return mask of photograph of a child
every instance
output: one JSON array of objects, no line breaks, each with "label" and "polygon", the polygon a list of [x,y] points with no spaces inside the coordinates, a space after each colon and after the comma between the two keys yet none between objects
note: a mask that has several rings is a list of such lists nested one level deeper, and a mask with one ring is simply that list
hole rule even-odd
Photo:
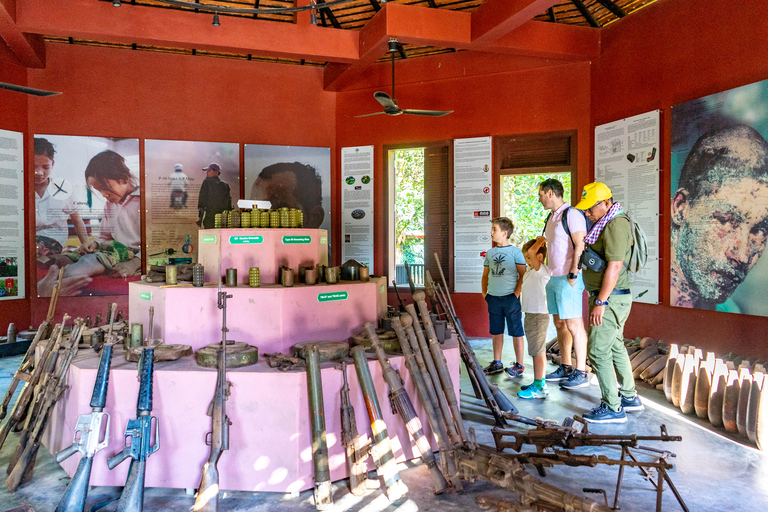
[{"label": "photograph of a child", "polygon": [[60,267],[67,266],[61,293],[65,295],[112,295],[128,293],[128,282],[139,278],[141,263],[141,229],[139,171],[139,140],[133,139],[44,135],[36,135],[34,143],[35,151],[35,177],[37,268],[37,293],[40,298],[50,296]]}]

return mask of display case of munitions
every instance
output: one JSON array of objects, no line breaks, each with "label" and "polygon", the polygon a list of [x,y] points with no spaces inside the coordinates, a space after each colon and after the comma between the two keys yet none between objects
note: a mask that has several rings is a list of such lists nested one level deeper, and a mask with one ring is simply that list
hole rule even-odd
[{"label": "display case of munitions", "polygon": [[[129,286],[129,321],[147,324],[153,306],[153,336],[171,344],[191,345],[195,350],[221,341],[221,310],[217,308],[218,270],[224,291],[233,296],[227,300],[227,339],[259,347],[257,364],[227,370],[227,380],[233,384],[226,406],[231,421],[229,447],[218,463],[221,490],[296,492],[313,488],[312,433],[306,371],[302,368],[285,371],[270,367],[264,354],[279,352],[292,356],[291,347],[298,342],[318,340],[349,341],[361,332],[366,321],[374,323],[386,314],[386,282],[384,277],[370,277],[367,282],[341,280],[332,285],[318,279],[327,264],[327,235],[325,230],[242,228],[199,231],[200,262],[205,266],[205,285],[133,282]],[[196,488],[200,482],[200,469],[210,452],[204,437],[211,427],[211,419],[206,413],[217,379],[217,369],[199,366],[192,355],[175,361],[154,363],[154,414],[159,420],[160,449],[147,461],[146,487]],[[112,415],[107,447],[95,455],[90,485],[124,486],[128,465],[107,470],[106,459],[123,449],[123,425],[136,415],[137,363],[127,361],[121,344],[116,347],[105,410]],[[72,363],[69,376],[70,387],[57,406],[44,442],[52,454],[69,445],[78,415],[90,410],[89,402],[100,357],[91,350],[83,350]],[[343,378],[338,360],[320,363],[331,481],[348,477],[341,434],[340,399]],[[388,407],[382,407],[396,459],[402,462],[420,455],[402,420]],[[358,431],[370,440],[371,428],[355,371],[349,357],[346,371]],[[442,345],[455,389],[459,389],[459,350],[454,337]],[[371,353],[368,364],[380,402],[386,405],[388,390],[379,363]],[[389,361],[400,371],[408,393],[416,398],[416,387],[404,367],[403,356],[392,352]],[[284,267],[294,269],[293,287],[278,284]],[[421,404],[413,400],[429,440],[434,440]],[[236,286],[225,286],[223,278],[227,269],[237,270]],[[73,456],[60,464],[71,477],[79,461]],[[305,267],[304,275],[319,276],[314,286],[303,283],[299,266]],[[259,282],[252,281],[250,268],[259,267]],[[368,470],[375,468],[368,457]]]}]

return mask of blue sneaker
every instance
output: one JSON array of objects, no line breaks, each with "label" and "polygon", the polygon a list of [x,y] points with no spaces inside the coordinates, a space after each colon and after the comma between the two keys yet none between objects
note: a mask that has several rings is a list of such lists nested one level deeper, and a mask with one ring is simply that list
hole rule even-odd
[{"label": "blue sneaker", "polygon": [[521,377],[524,371],[525,367],[517,362],[510,367],[504,370],[508,377],[512,378],[516,378]]},{"label": "blue sneaker", "polygon": [[525,399],[546,399],[549,393],[546,383],[544,383],[542,388],[540,388],[532,383],[532,384],[526,386],[517,393],[517,397]]},{"label": "blue sneaker", "polygon": [[586,372],[574,369],[568,377],[568,378],[560,382],[561,389],[568,389],[568,390],[586,387],[590,386],[589,385],[589,379]]},{"label": "blue sneaker", "polygon": [[586,421],[594,423],[623,423],[627,421],[627,417],[624,409],[620,406],[618,411],[612,411],[603,401],[599,405],[592,409],[589,413],[585,413],[583,417]]},{"label": "blue sneaker", "polygon": [[545,380],[549,382],[557,382],[562,381],[568,378],[571,373],[573,372],[573,368],[570,366],[566,366],[561,364],[555,371],[550,373],[545,376]]},{"label": "blue sneaker", "polygon": [[641,401],[638,395],[636,394],[631,398],[627,398],[620,394],[621,400],[621,406],[624,411],[629,412],[635,412],[644,410],[644,406]]},{"label": "blue sneaker", "polygon": [[503,363],[502,365],[501,361],[494,360],[483,370],[486,375],[492,375],[500,373],[504,370]]}]

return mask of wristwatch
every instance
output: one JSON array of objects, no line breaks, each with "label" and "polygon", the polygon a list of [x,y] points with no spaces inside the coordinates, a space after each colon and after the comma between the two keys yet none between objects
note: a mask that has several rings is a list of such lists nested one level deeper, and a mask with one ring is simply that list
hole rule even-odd
[{"label": "wristwatch", "polygon": [[598,298],[596,298],[595,301],[595,305],[598,306],[605,306],[609,304],[608,300],[604,301],[602,301]]},{"label": "wristwatch", "polygon": [[568,273],[567,276],[568,279],[577,279],[578,277],[578,273]]}]

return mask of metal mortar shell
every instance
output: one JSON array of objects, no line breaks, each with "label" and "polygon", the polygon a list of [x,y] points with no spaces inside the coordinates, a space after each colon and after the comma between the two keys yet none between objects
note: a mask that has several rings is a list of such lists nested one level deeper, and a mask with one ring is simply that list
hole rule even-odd
[{"label": "metal mortar shell", "polygon": [[138,322],[136,323],[131,323],[131,336],[126,338],[126,342],[129,345],[125,348],[129,348],[137,346],[141,346],[143,343],[143,323]]},{"label": "metal mortar shell", "polygon": [[247,211],[243,211],[242,213],[241,211],[241,216],[240,220],[242,229],[243,228],[250,228],[251,226],[251,212]]},{"label": "metal mortar shell", "polygon": [[166,265],[165,270],[166,284],[173,285],[177,284],[177,269],[176,265]]},{"label": "metal mortar shell", "polygon": [[294,284],[294,272],[292,268],[283,268],[282,273],[282,285],[286,287],[292,287]]},{"label": "metal mortar shell", "polygon": [[18,332],[16,327],[14,323],[9,323],[7,331],[7,343],[15,343],[16,341],[17,336]]},{"label": "metal mortar shell", "polygon": [[272,228],[277,228],[281,227],[280,220],[280,212],[276,211],[270,211],[269,214],[269,227]]},{"label": "metal mortar shell", "polygon": [[214,228],[219,229],[221,228],[221,214],[215,214],[214,219]]},{"label": "metal mortar shell", "polygon": [[260,271],[258,267],[251,267],[249,270],[249,287],[260,287]]},{"label": "metal mortar shell", "polygon": [[237,278],[237,270],[231,267],[226,270],[226,275],[225,282],[226,286],[236,287],[238,283]]},{"label": "metal mortar shell", "polygon": [[192,279],[194,287],[202,287],[204,284],[204,265],[197,264],[192,267]]}]

